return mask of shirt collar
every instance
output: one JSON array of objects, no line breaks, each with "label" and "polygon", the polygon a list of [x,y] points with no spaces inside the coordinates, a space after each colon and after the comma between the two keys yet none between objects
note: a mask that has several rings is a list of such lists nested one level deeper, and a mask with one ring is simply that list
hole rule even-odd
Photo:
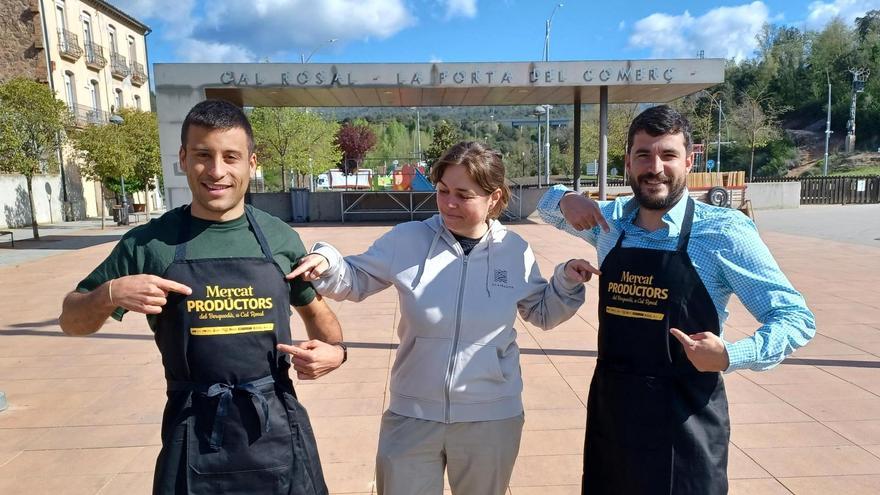
[{"label": "shirt collar", "polygon": [[[681,197],[673,207],[665,213],[662,219],[668,226],[668,237],[677,237],[680,233],[686,211],[687,201],[689,198],[688,189],[685,188]],[[637,213],[639,205],[634,196],[629,196],[622,205],[617,216],[618,223],[623,227],[634,225],[634,221]]]}]

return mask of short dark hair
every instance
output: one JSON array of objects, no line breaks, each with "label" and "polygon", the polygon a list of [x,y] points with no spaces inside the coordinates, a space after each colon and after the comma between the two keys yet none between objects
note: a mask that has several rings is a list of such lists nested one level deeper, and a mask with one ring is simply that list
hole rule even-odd
[{"label": "short dark hair", "polygon": [[634,119],[629,128],[627,139],[627,148],[628,152],[632,149],[634,137],[638,132],[644,132],[653,137],[669,134],[677,134],[681,133],[684,137],[685,147],[689,153],[692,149],[692,144],[691,126],[688,120],[680,113],[668,105],[660,105],[649,108],[641,113]]},{"label": "short dark hair", "polygon": [[252,153],[255,147],[252,127],[247,117],[239,107],[228,101],[216,99],[209,99],[201,102],[192,107],[184,119],[181,130],[181,144],[185,149],[187,142],[188,131],[191,125],[211,129],[219,129],[226,130],[239,127],[245,131],[248,141],[248,150]]}]

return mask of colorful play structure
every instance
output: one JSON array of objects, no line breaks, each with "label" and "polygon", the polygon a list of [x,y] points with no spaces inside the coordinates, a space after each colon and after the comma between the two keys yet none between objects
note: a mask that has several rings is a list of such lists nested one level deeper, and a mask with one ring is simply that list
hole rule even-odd
[{"label": "colorful play structure", "polygon": [[353,174],[344,174],[341,170],[335,169],[328,171],[326,177],[318,176],[319,188],[334,190],[410,191],[423,192],[430,192],[434,190],[433,186],[425,175],[425,169],[423,165],[406,164],[386,175],[375,174],[369,169],[359,169]]}]

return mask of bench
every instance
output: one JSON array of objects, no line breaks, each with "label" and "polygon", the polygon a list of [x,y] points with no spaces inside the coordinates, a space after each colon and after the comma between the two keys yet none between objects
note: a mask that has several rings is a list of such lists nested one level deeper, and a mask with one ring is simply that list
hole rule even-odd
[{"label": "bench", "polygon": [[9,235],[11,240],[11,247],[14,248],[14,233],[11,231],[0,231],[0,236],[5,235]]}]

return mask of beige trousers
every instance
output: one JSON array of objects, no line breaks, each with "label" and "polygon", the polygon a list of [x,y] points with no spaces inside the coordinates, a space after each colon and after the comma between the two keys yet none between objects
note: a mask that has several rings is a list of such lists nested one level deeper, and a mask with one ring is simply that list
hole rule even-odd
[{"label": "beige trousers", "polygon": [[447,424],[407,417],[386,411],[382,419],[376,465],[377,495],[442,495],[444,487],[444,470],[447,471],[450,487],[454,495],[505,495],[519,448],[524,419],[522,414],[508,419]]}]

